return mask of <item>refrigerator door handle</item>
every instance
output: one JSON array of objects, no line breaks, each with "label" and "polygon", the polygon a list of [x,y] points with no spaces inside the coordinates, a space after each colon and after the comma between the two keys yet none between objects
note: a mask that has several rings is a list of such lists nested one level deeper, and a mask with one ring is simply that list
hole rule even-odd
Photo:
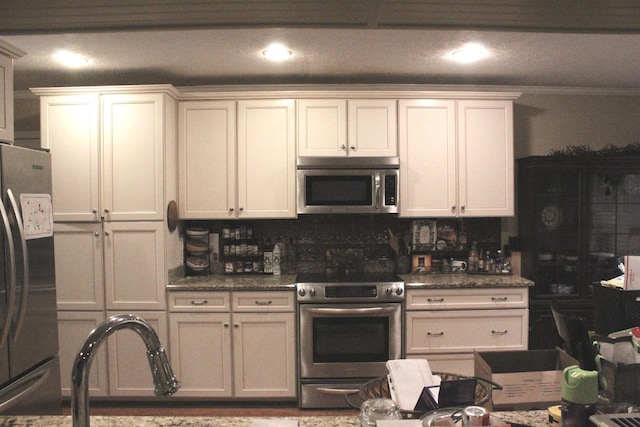
[{"label": "refrigerator door handle", "polygon": [[15,404],[23,400],[27,396],[38,389],[44,382],[46,382],[51,373],[51,369],[47,367],[43,366],[11,384],[4,389],[0,390],[0,414]]},{"label": "refrigerator door handle", "polygon": [[23,286],[21,294],[21,300],[20,307],[14,333],[14,342],[17,341],[23,326],[28,302],[30,280],[29,273],[29,259],[25,233],[22,218],[15,198],[11,189],[7,189],[7,194],[11,204],[16,221],[20,236],[20,241],[22,246],[23,262]]},{"label": "refrigerator door handle", "polygon": [[0,215],[5,231],[5,237],[9,254],[9,266],[8,266],[10,274],[7,291],[7,308],[6,317],[0,338],[0,349],[6,344],[10,328],[16,301],[16,267],[15,250],[13,242],[13,236],[7,213],[3,203],[0,199]]}]

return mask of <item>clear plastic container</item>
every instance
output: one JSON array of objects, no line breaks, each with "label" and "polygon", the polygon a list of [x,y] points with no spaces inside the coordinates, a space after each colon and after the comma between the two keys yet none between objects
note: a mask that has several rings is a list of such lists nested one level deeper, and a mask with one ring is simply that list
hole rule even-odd
[{"label": "clear plastic container", "polygon": [[403,418],[398,407],[394,401],[390,399],[380,398],[366,400],[361,406],[361,412],[358,418],[359,418],[362,427],[376,427],[376,420],[399,420]]}]

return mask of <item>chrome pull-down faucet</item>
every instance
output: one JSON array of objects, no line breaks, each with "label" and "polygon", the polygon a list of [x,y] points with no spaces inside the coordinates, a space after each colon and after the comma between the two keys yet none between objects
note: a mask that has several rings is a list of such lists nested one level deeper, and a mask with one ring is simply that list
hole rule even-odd
[{"label": "chrome pull-down faucet", "polygon": [[88,385],[90,367],[94,356],[101,343],[114,332],[121,329],[132,329],[142,338],[146,346],[148,359],[155,386],[155,395],[160,396],[169,396],[175,393],[180,387],[180,382],[175,378],[163,347],[155,331],[144,319],[134,315],[116,315],[105,320],[89,334],[75,358],[72,370],[71,406],[73,427],[90,427]]}]

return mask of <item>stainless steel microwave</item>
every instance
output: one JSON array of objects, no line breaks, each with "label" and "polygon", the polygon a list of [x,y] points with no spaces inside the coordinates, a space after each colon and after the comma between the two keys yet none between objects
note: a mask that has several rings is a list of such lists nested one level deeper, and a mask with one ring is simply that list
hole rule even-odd
[{"label": "stainless steel microwave", "polygon": [[398,213],[399,175],[399,161],[397,157],[383,158],[325,158],[303,157],[298,159],[297,178],[297,213],[302,214],[388,213]]}]

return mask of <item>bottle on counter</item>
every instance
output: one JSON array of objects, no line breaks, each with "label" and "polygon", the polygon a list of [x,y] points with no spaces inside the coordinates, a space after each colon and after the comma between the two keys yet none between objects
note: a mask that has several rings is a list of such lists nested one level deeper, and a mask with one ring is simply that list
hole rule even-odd
[{"label": "bottle on counter", "polygon": [[494,261],[492,257],[491,256],[491,252],[487,250],[484,262],[484,271],[487,272],[493,272],[493,267]]},{"label": "bottle on counter", "polygon": [[467,270],[471,272],[474,272],[478,270],[478,266],[479,256],[477,249],[477,243],[473,241],[468,257]]},{"label": "bottle on counter", "polygon": [[273,275],[281,275],[281,253],[280,244],[276,244],[273,249],[273,261],[272,265]]},{"label": "bottle on counter", "polygon": [[563,379],[561,397],[561,422],[563,427],[570,427],[587,426],[589,417],[596,413],[596,406],[598,399],[598,372],[582,370],[576,364],[563,369]]}]

